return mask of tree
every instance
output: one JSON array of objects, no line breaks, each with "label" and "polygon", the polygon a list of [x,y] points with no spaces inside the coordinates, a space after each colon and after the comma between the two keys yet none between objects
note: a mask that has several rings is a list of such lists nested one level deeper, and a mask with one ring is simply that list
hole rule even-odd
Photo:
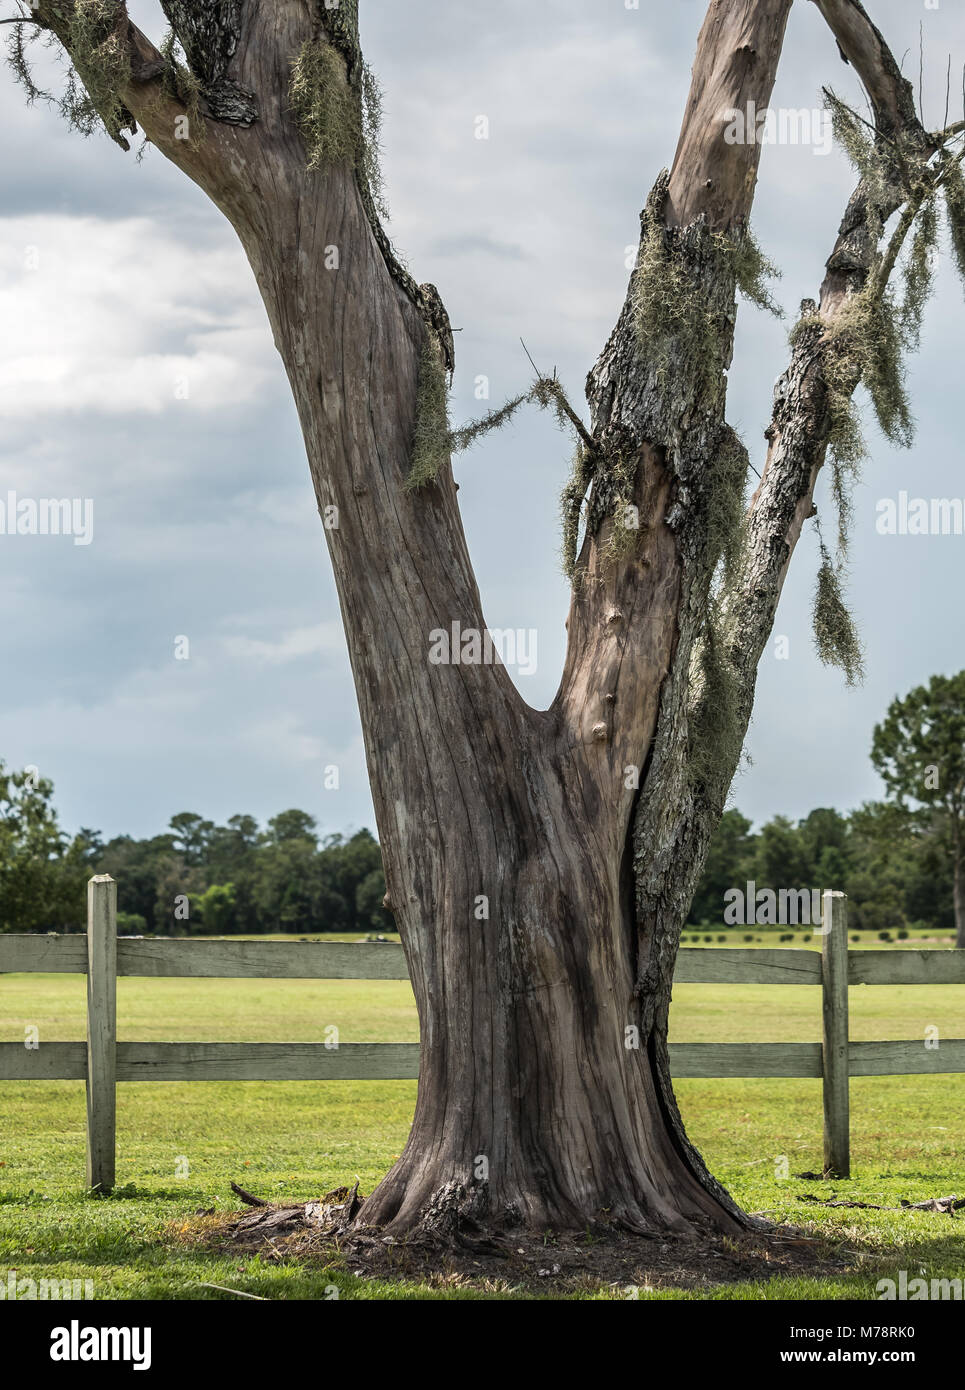
[{"label": "tree", "polygon": [[213,823],[194,813],[184,812],[172,816],[169,825],[175,849],[182,857],[186,865],[193,867],[200,867],[206,863],[209,848],[215,827]]},{"label": "tree", "polygon": [[952,677],[934,675],[926,686],[920,686],[892,702],[882,723],[875,727],[872,746],[872,760],[893,798],[902,807],[908,802],[928,812],[932,831],[946,843],[953,870],[953,899],[957,946],[965,949],[965,670]]},{"label": "tree", "polygon": [[742,887],[753,875],[752,860],[754,849],[754,838],[751,833],[753,823],[734,808],[724,812],[710,845],[702,878],[695,892],[691,909],[691,919],[701,925],[722,922],[727,890]]},{"label": "tree", "polygon": [[[106,843],[96,871],[110,873],[118,882],[118,907],[120,912],[143,918],[149,933],[161,930],[169,930],[169,904],[165,899],[158,917],[158,880],[162,865],[167,866],[174,852],[174,837],[168,833],[145,840],[135,840],[129,836],[119,836]],[[78,902],[82,913],[83,894]]]},{"label": "tree", "polygon": [[[65,48],[89,99],[67,94],[66,114],[89,129],[94,112],[121,146],[138,126],[232,221],[252,265],[297,404],[340,599],[360,709],[391,908],[403,940],[420,1017],[422,1050],[417,1109],[404,1153],[354,1219],[398,1238],[424,1231],[439,1239],[514,1222],[571,1230],[602,1219],[635,1232],[686,1231],[706,1223],[733,1233],[750,1224],[689,1145],[673,1095],[667,1039],[670,990],[680,933],[740,756],[760,659],[821,467],[829,453],[842,506],[860,443],[851,397],[863,381],[892,438],[911,428],[899,357],[913,342],[927,286],[939,189],[944,189],[965,265],[965,193],[956,146],[960,129],[928,133],[890,49],[858,0],[816,0],[816,7],[867,89],[871,123],[828,96],[859,175],[817,301],[806,302],[776,394],[760,484],[745,505],[748,453],[725,417],[737,292],[767,305],[766,262],[748,230],[762,143],[728,138],[723,108],[769,107],[792,0],[713,0],[698,39],[690,97],[672,167],[659,176],[642,212],[640,248],[622,312],[587,381],[588,420],[570,404],[555,376],[538,375],[529,393],[467,429],[449,430],[446,376],[454,369],[453,334],[437,289],[414,281],[395,255],[381,222],[377,162],[378,92],[360,49],[357,0],[160,0],[175,35],[162,52],[130,21],[122,0],[34,0],[22,6],[14,62],[29,84],[23,34],[35,31]],[[552,408],[576,439],[574,475],[564,497],[564,552],[573,581],[563,679],[549,711],[529,708],[492,652],[460,516],[449,455],[525,404]],[[819,651],[857,677],[861,653],[840,595],[840,565],[824,557],[815,610]],[[905,247],[908,294],[897,302],[889,285]]]},{"label": "tree", "polygon": [[197,901],[197,913],[200,918],[201,930],[205,935],[222,935],[239,931],[236,915],[235,886],[229,883],[224,885],[214,884],[210,885]]},{"label": "tree", "polygon": [[755,846],[754,875],[759,884],[777,890],[781,888],[790,889],[811,887],[799,831],[792,821],[786,816],[778,815],[762,827]]},{"label": "tree", "polygon": [[83,926],[83,887],[91,871],[91,856],[98,852],[97,836],[89,830],[82,830],[71,843],[60,829],[52,803],[53,783],[37,775],[36,768],[10,772],[0,760],[0,931],[69,930]]},{"label": "tree", "polygon": [[307,813],[296,809],[290,809],[275,816],[269,822],[269,838],[273,843],[280,844],[293,841],[306,841],[314,847],[317,843],[317,824],[314,818]]}]

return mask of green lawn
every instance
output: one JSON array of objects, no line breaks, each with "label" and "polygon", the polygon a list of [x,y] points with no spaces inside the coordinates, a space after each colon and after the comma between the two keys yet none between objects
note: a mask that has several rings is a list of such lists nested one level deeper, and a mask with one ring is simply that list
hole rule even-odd
[{"label": "green lawn", "polygon": [[[123,1084],[118,1088],[118,1192],[108,1200],[84,1196],[84,1089],[81,1082],[0,1083],[0,1275],[11,1267],[37,1278],[91,1278],[98,1298],[220,1298],[204,1281],[277,1299],[322,1297],[336,1285],[341,1297],[482,1297],[466,1289],[389,1286],[353,1277],[349,1268],[318,1270],[270,1265],[245,1257],[221,1259],[175,1242],[167,1228],[202,1208],[237,1208],[228,1184],[233,1179],[266,1197],[302,1200],[359,1177],[363,1192],[371,1189],[403,1145],[415,1098],[415,1082]],[[965,1221],[931,1214],[818,1209],[797,1200],[806,1191],[890,1204],[965,1191],[962,1151],[965,1076],[856,1079],[852,1084],[853,1180],[831,1186],[779,1175],[821,1168],[821,1089],[818,1080],[681,1081],[677,1089],[687,1127],[710,1165],[745,1208],[809,1224],[849,1246],[858,1241],[876,1251],[852,1275],[831,1280],[794,1280],[716,1289],[719,1297],[874,1297],[874,1281],[901,1268],[933,1278],[965,1276]],[[338,1025],[341,1041],[416,1040],[418,1025],[406,982],[198,981],[121,979],[118,983],[119,1035],[123,1040],[321,1040],[328,1024]],[[814,988],[688,985],[676,989],[671,1034],[674,1041],[817,1040],[820,1036],[820,991]],[[961,987],[862,987],[851,989],[852,1036],[857,1039],[916,1038],[931,1024],[947,1037],[965,1034],[965,990]],[[37,1025],[42,1041],[84,1037],[85,980],[80,976],[0,976],[0,1040],[22,1040],[25,1025]],[[652,1297],[683,1297],[676,1290]]]}]

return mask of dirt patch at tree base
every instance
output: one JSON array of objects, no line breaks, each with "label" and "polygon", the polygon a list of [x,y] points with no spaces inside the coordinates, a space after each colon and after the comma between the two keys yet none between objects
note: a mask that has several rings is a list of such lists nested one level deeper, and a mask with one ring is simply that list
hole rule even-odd
[{"label": "dirt patch at tree base", "polygon": [[[441,1287],[463,1285],[491,1292],[515,1291],[542,1296],[607,1288],[628,1297],[659,1289],[709,1290],[721,1285],[786,1277],[825,1277],[853,1272],[861,1257],[853,1248],[846,1251],[795,1227],[782,1226],[734,1237],[707,1231],[685,1237],[666,1235],[643,1236],[600,1223],[583,1233],[536,1232],[519,1227],[497,1233],[454,1231],[395,1240],[376,1229],[348,1225],[359,1203],[350,1189],[339,1189],[316,1202],[293,1205],[266,1204],[244,1212],[220,1214],[199,1213],[199,1221],[179,1224],[177,1238],[221,1254],[258,1255],[262,1260],[334,1266],[362,1278],[418,1282]],[[333,1211],[346,1213],[346,1224],[332,1223]]]}]

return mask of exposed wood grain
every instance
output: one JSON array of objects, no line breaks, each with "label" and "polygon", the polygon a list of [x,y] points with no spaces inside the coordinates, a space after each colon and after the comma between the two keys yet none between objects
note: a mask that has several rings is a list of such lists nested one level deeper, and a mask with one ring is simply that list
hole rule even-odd
[{"label": "exposed wood grain", "polygon": [[766,110],[776,77],[792,0],[712,0],[700,35],[688,104],[671,175],[668,216],[673,225],[685,226],[703,215],[716,230],[727,230],[750,217],[760,157],[760,142],[727,143],[723,136],[733,110],[746,111],[750,102]]}]

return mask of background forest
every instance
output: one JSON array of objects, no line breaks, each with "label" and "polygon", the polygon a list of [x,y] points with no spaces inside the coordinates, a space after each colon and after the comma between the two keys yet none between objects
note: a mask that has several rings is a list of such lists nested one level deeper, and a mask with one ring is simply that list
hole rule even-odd
[{"label": "background forest", "polygon": [[[385,889],[379,845],[368,829],[319,837],[315,818],[300,809],[285,810],[262,826],[250,815],[238,814],[221,826],[190,811],[176,814],[164,832],[144,840],[121,835],[105,842],[97,831],[83,828],[72,838],[59,828],[51,782],[23,772],[7,772],[0,763],[0,930],[18,932],[83,929],[86,880],[94,873],[109,872],[118,882],[119,926],[123,934],[378,933],[393,929],[392,917],[381,907]],[[947,825],[927,808],[915,810],[890,802],[873,802],[847,814],[820,807],[798,822],[778,814],[758,829],[737,808],[725,812],[691,909],[691,923],[723,926],[724,892],[754,882],[758,889],[841,889],[849,895],[849,928],[881,931],[921,926],[940,931],[953,930],[952,847]]]}]

